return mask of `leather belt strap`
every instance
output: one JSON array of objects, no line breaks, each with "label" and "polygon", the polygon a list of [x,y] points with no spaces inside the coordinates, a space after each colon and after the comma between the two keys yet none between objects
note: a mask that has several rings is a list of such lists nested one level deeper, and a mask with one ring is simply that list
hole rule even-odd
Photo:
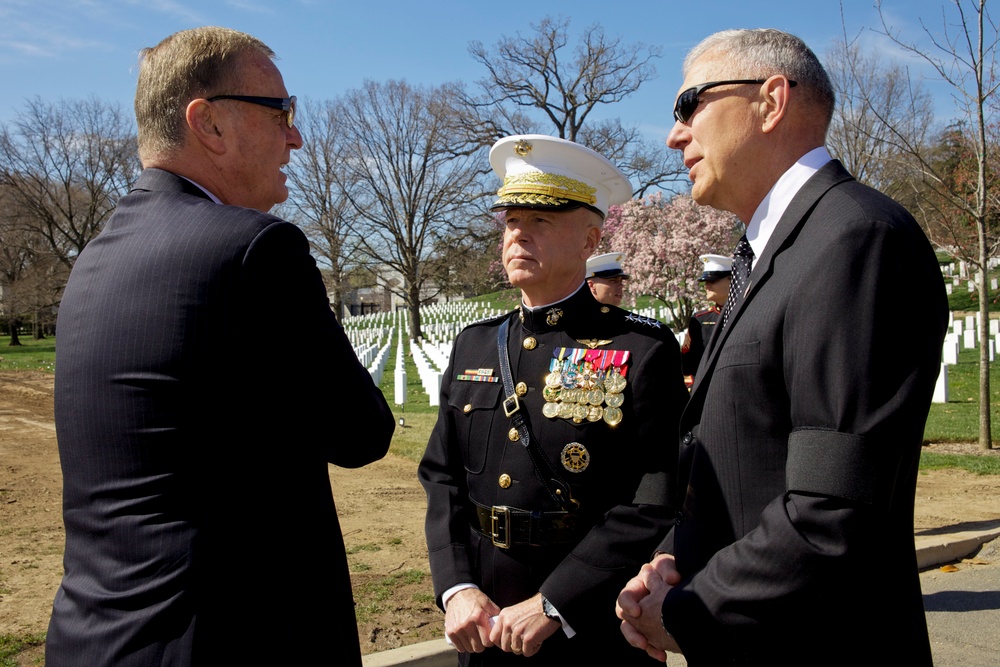
[{"label": "leather belt strap", "polygon": [[572,512],[555,511],[551,512],[529,511],[503,506],[487,507],[474,502],[477,522],[473,527],[478,532],[492,541],[495,546],[508,549],[512,546],[541,546],[577,542],[585,529],[580,524],[580,517]]},{"label": "leather belt strap", "polygon": [[531,438],[527,423],[514,387],[510,365],[508,347],[509,318],[504,320],[498,330],[497,343],[505,398],[503,404],[505,415],[511,419],[512,424],[519,434],[519,442],[525,447],[534,466],[536,473],[553,500],[566,512],[579,508],[579,502],[573,499],[570,485],[565,482]]}]

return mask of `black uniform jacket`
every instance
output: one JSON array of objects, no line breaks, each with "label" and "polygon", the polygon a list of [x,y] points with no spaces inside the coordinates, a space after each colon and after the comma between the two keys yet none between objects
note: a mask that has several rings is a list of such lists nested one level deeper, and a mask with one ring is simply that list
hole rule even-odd
[{"label": "black uniform jacket", "polygon": [[690,342],[688,349],[682,353],[682,368],[685,376],[694,376],[697,370],[703,355],[706,341],[710,338],[716,324],[721,318],[721,310],[713,304],[711,308],[698,311],[689,319],[688,331]]},{"label": "black uniform jacket", "polygon": [[752,271],[748,294],[737,306],[724,330],[716,326],[683,416],[680,479],[686,490],[681,518],[661,548],[674,554],[684,582],[665,596],[662,618],[693,666],[735,664],[800,665],[887,664],[930,665],[930,652],[914,550],[913,503],[923,430],[940,365],[941,347],[947,324],[946,294],[933,250],[913,218],[894,201],[854,180],[836,160],[814,173],[790,203]]},{"label": "black uniform jacket", "polygon": [[[328,474],[328,463],[354,468],[384,456],[395,424],[391,413],[334,316],[304,235],[294,225],[254,210],[216,204],[190,182],[163,170],[147,169],[120,204],[101,234],[83,250],[72,272],[58,316],[55,418],[64,481],[65,575],[55,601],[47,639],[46,665],[101,666],[299,664],[361,664],[351,586]],[[269,659],[267,638],[283,638]],[[350,437],[355,426],[364,430],[364,437]]]},{"label": "black uniform jacket", "polygon": [[[458,583],[477,583],[501,608],[522,601],[541,590],[578,634],[566,642],[563,631],[545,642],[539,655],[559,661],[605,658],[643,660],[645,655],[623,642],[614,610],[616,595],[641,564],[647,561],[672,520],[667,492],[676,464],[675,430],[686,395],[681,375],[678,345],[666,325],[596,301],[585,286],[565,301],[534,312],[526,309],[468,327],[457,338],[442,386],[440,413],[418,473],[429,498],[426,532],[436,596]],[[531,546],[519,544],[503,549],[477,531],[476,506],[504,506],[538,512],[559,511],[521,442],[510,440],[511,419],[505,416],[496,333],[504,319],[510,323],[508,346],[514,383],[522,383],[519,402],[538,447],[571,488],[580,508],[572,516],[577,525],[571,541]],[[593,345],[594,368],[605,362],[609,369],[626,357],[626,386],[621,394],[620,423],[543,416],[545,380],[560,356],[571,357],[569,350],[587,350]],[[585,467],[572,472],[562,465],[565,449],[571,467]],[[479,660],[500,652],[491,648]]]}]

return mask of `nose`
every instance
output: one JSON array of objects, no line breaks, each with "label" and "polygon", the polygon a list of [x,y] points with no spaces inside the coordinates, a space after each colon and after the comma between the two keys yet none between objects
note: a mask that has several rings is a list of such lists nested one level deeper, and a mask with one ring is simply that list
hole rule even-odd
[{"label": "nose", "polygon": [[690,141],[690,128],[688,125],[676,120],[666,140],[666,145],[670,148],[678,150],[682,150]]},{"label": "nose", "polygon": [[293,149],[300,149],[303,145],[303,140],[298,127],[294,126],[287,129],[286,136],[288,145]]}]

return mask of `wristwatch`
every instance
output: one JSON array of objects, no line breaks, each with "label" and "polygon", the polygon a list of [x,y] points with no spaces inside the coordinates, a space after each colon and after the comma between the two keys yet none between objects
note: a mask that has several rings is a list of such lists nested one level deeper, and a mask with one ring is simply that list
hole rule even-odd
[{"label": "wristwatch", "polygon": [[543,594],[541,600],[543,613],[546,617],[556,621],[561,624],[561,620],[555,607]]}]

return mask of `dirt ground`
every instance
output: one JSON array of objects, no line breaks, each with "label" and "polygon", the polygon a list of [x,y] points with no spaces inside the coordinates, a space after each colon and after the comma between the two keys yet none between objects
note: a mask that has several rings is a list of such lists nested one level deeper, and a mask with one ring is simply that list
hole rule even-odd
[{"label": "dirt ground", "polygon": [[[52,413],[53,375],[29,372],[0,372],[0,636],[44,633],[61,574],[64,537],[61,515],[61,478]],[[428,564],[423,536],[424,494],[417,481],[414,462],[390,455],[386,459],[356,471],[331,468],[330,474],[352,570],[362,651],[369,654],[442,636],[443,617],[433,604]],[[968,522],[1000,519],[1000,476],[980,477],[963,471],[945,470],[923,473],[918,480],[915,523],[917,532]],[[929,445],[934,451],[977,452],[975,445]],[[37,664],[41,647],[20,654],[21,664]],[[999,449],[987,455],[1000,455]]]}]

